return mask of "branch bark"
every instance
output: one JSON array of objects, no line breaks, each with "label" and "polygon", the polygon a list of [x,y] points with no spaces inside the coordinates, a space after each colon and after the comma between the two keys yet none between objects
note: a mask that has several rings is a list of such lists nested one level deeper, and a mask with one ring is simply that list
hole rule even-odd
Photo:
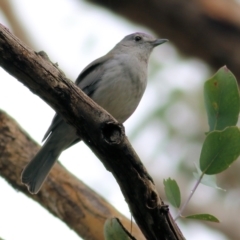
[{"label": "branch bark", "polygon": [[133,215],[138,225],[147,239],[165,239],[172,240],[184,238],[171,216],[168,209],[164,204],[158,194],[154,183],[132,147],[125,135],[123,126],[117,123],[116,120],[84,94],[77,86],[67,79],[55,66],[40,55],[32,51],[8,31],[4,26],[0,25],[0,65],[8,72],[29,88],[33,92],[39,96],[61,114],[68,123],[75,127],[78,134],[99,158],[108,170],[112,172],[118,183]]},{"label": "branch bark", "polygon": [[119,1],[99,0],[87,0],[87,2],[95,3],[105,7],[135,23],[144,25],[155,31],[158,35],[169,39],[182,52],[188,55],[198,57],[206,62],[216,70],[225,65],[234,73],[240,82],[240,40],[240,6],[235,0],[193,0],[189,1],[169,0],[163,0],[159,1],[153,0],[123,0]]},{"label": "branch bark", "polygon": [[[78,179],[69,172],[57,161],[38,195],[32,195],[28,192],[26,187],[21,184],[20,175],[24,165],[34,156],[39,149],[39,147],[19,125],[5,113],[0,110],[0,175],[12,186],[25,194],[39,203],[55,216],[63,221],[80,236],[85,239],[94,240],[104,240],[103,231],[104,223],[107,218],[118,217],[127,230],[131,225],[130,221],[120,213],[100,196]],[[137,226],[133,223],[132,234],[138,239],[145,239]]]}]

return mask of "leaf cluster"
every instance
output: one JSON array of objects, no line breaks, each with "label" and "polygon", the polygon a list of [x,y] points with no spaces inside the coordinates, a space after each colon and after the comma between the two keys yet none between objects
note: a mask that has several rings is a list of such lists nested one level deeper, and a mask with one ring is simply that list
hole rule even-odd
[{"label": "leaf cluster", "polygon": [[[200,183],[201,182],[207,185],[216,187],[216,183],[212,184],[215,178],[206,175],[212,175],[220,173],[227,169],[240,155],[240,133],[239,129],[236,125],[238,121],[240,106],[240,102],[238,85],[236,79],[229,69],[225,65],[211,78],[204,83],[204,99],[208,118],[209,130],[206,135],[202,148],[199,161],[199,169],[197,166],[197,171],[194,175],[198,180],[185,204],[180,209],[181,201],[181,195],[180,190],[176,181],[171,179],[164,180],[165,192],[170,203],[176,208],[180,208],[178,216],[175,218],[182,217],[182,213]],[[217,218],[209,214],[197,214],[185,217],[186,218],[205,220],[215,222],[219,222]]]}]

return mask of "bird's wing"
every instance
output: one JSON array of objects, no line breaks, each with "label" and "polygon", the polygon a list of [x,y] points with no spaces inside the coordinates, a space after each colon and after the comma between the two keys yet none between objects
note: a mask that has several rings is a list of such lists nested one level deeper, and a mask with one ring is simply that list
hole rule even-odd
[{"label": "bird's wing", "polygon": [[53,118],[52,122],[44,136],[42,140],[42,142],[45,141],[50,134],[59,124],[60,123],[63,121],[62,117],[58,114],[56,113]]},{"label": "bird's wing", "polygon": [[91,97],[95,90],[96,90],[97,86],[103,75],[105,71],[104,65],[110,58],[111,57],[106,55],[102,57],[97,59],[91,63],[85,68],[83,70],[79,75],[75,82],[77,86],[81,88],[84,93]]},{"label": "bird's wing", "polygon": [[[91,63],[85,68],[83,70],[79,75],[75,82],[75,83],[78,87],[82,89],[82,91],[90,97],[91,97],[95,90],[96,90],[97,86],[103,75],[105,71],[103,65],[109,58],[104,56],[98,59],[97,59]],[[62,121],[64,121],[60,115],[56,113],[54,117],[50,126],[44,136],[42,141],[46,140],[47,138]]]}]

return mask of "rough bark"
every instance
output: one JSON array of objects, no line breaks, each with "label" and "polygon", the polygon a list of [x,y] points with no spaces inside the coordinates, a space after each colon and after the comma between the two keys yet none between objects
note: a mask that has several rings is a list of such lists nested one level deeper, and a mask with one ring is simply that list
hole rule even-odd
[{"label": "rough bark", "polygon": [[190,56],[195,56],[200,58],[205,61],[216,70],[225,65],[233,72],[240,82],[240,40],[240,6],[236,1],[232,0],[184,0],[130,0],[113,1],[105,0],[86,0],[89,2],[98,4],[105,7],[122,16],[138,24],[146,26],[155,31],[157,35],[167,38],[182,52]]},{"label": "rough bark", "polygon": [[112,172],[118,183],[133,215],[138,225],[147,239],[183,239],[182,234],[172,219],[168,209],[160,198],[156,190],[155,184],[147,172],[125,135],[123,126],[117,123],[108,113],[98,106],[70,81],[51,63],[42,56],[30,50],[18,39],[10,33],[7,29],[0,25],[0,65],[8,72],[15,77],[60,113],[67,122],[76,128],[77,133],[99,158],[108,170]]},{"label": "rough bark", "polygon": [[[59,162],[55,164],[49,176],[38,195],[32,195],[28,192],[26,187],[21,183],[20,178],[21,172],[23,168],[27,163],[36,153],[39,149],[39,147],[18,124],[5,113],[0,110],[0,175],[15,188],[41,204],[41,205],[47,209],[54,215],[63,221],[80,236],[85,239],[98,240],[103,240],[103,228],[106,218],[118,217],[125,227],[125,228],[130,229],[131,224],[129,220],[121,214],[105,200],[64,168]],[[138,239],[145,239],[137,226],[133,223],[132,234]]]}]

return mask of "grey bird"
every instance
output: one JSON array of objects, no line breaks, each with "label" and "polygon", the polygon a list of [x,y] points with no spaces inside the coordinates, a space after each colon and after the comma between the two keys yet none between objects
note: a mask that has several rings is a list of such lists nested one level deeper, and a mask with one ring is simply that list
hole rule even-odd
[{"label": "grey bird", "polygon": [[[166,39],[157,39],[150,35],[138,32],[126,36],[109,52],[104,56],[95,60],[86,67],[79,75],[76,81],[77,86],[97,103],[111,114],[115,119],[121,123],[125,122],[132,114],[137,107],[144,93],[147,83],[147,73],[148,61],[153,48],[167,41]],[[45,142],[37,154],[28,164],[24,169],[21,176],[22,182],[27,186],[30,193],[35,194],[39,191],[42,185],[54,164],[62,152],[69,147],[81,140],[74,128],[66,123],[59,114],[55,114],[52,122],[43,139]]]}]

